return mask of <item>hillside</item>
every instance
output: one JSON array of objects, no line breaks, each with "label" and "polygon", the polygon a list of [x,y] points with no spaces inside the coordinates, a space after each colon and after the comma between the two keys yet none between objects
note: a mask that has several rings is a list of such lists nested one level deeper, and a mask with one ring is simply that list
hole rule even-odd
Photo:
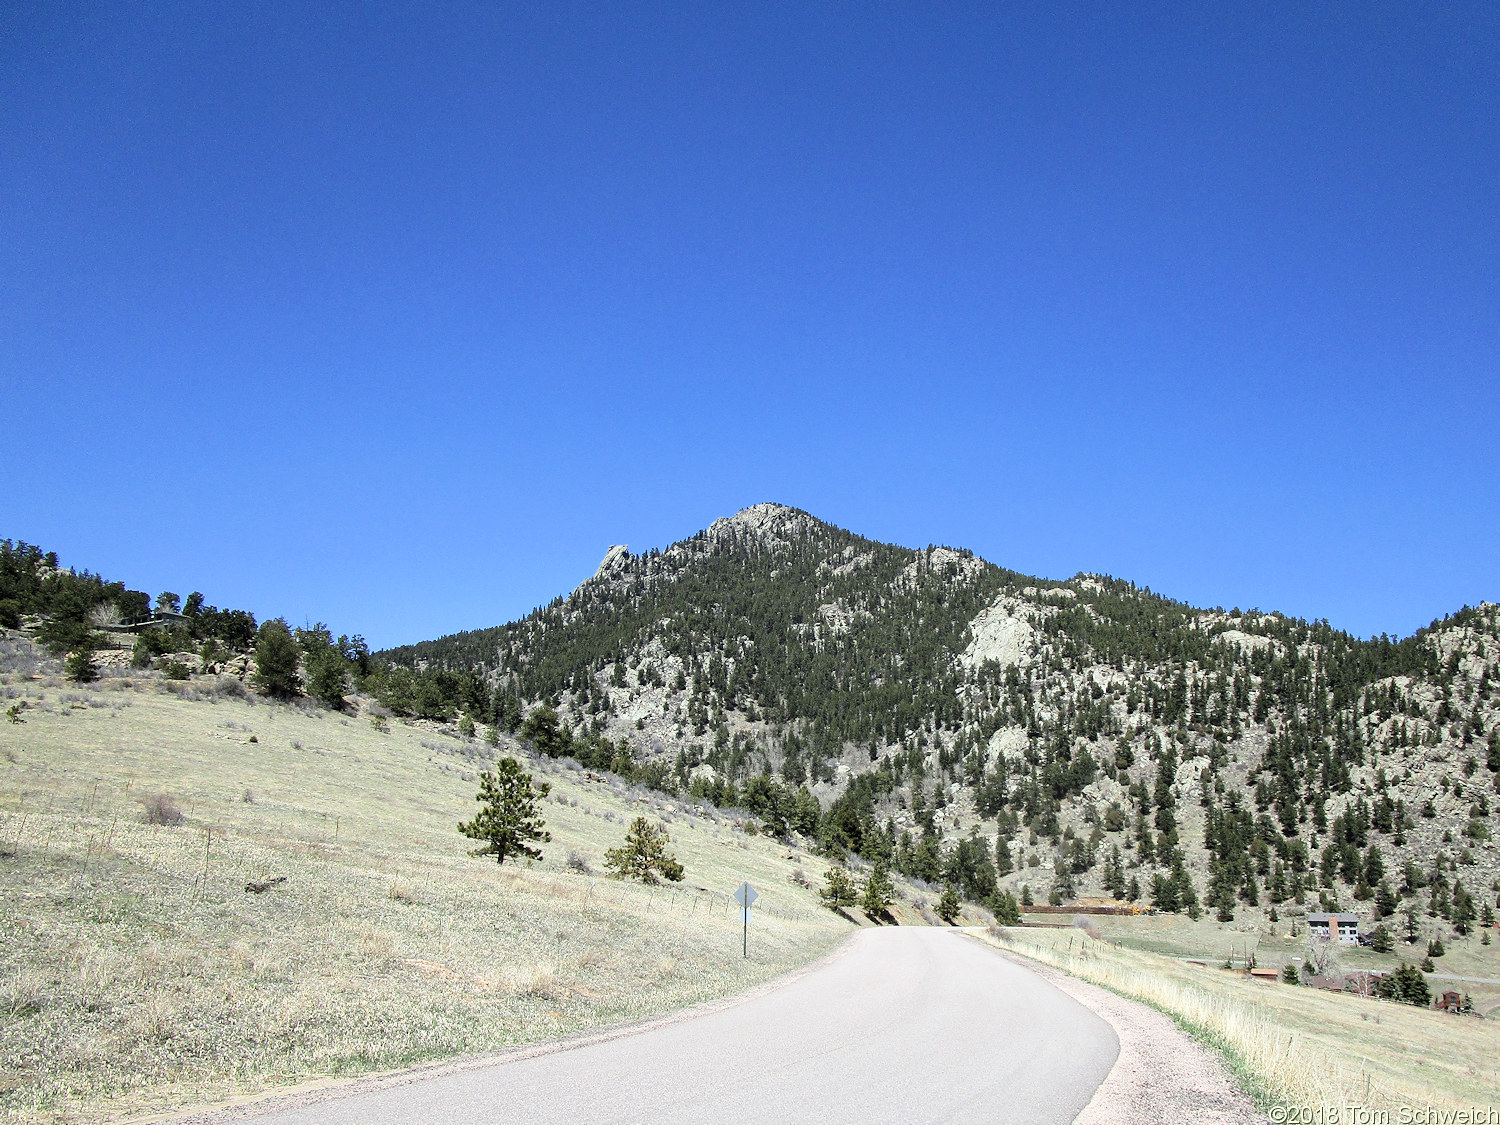
[{"label": "hillside", "polygon": [[762,503],[660,551],[611,548],[597,574],[571,594],[515,623],[377,653],[391,668],[370,687],[399,710],[425,691],[429,713],[459,713],[516,730],[544,703],[562,715],[561,731],[530,729],[545,747],[633,773],[666,790],[752,811],[775,829],[814,838],[827,854],[886,859],[917,880],[957,883],[973,901],[990,901],[997,887],[1059,902],[1099,894],[1230,919],[1335,907],[1389,916],[1411,906],[1418,926],[1460,938],[1492,913],[1497,889],[1495,784],[1500,765],[1495,689],[1500,648],[1495,604],[1460,610],[1407,638],[1361,640],[1327,626],[1267,612],[1193,608],[1119,579],[1083,574],[1062,582],[1025,577],[949,547],[909,550],[864,539],[791,508]]},{"label": "hillside", "polygon": [[[0,721],[0,1119],[12,1121],[110,1120],[505,1048],[665,1013],[738,991],[817,958],[853,927],[820,906],[813,890],[827,864],[703,809],[559,762],[532,758],[509,739],[494,747],[435,723],[334,711],[306,699],[280,703],[252,694],[233,675],[196,674],[181,682],[149,670],[112,669],[87,686],[64,681],[56,663],[14,632],[0,639],[0,697],[20,721]],[[497,865],[454,828],[475,811],[476,775],[501,753],[516,755],[552,789],[542,808],[552,838],[538,863]],[[650,887],[603,877],[603,856],[638,814],[664,826],[686,874],[682,883]],[[745,958],[732,890],[747,878],[760,890]]]}]

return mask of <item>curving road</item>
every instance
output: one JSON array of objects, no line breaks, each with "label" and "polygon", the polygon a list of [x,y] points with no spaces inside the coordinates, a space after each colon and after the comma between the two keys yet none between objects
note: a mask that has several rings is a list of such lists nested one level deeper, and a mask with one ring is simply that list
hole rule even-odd
[{"label": "curving road", "polygon": [[940,1122],[1071,1123],[1114,1064],[1119,1044],[1104,1020],[1038,977],[951,929],[894,927],[859,931],[841,955],[813,973],[733,1007],[589,1046],[447,1074],[254,1116],[262,1125],[406,1125],[413,1122],[511,1125],[637,1123],[754,1125],[802,1122]]}]

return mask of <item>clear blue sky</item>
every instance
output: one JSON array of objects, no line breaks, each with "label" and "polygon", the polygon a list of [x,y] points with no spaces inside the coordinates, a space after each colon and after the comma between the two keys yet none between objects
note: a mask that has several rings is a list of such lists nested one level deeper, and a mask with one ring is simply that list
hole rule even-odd
[{"label": "clear blue sky", "polygon": [[610,543],[660,547],[750,503],[772,499],[888,542],[966,546],[999,564],[1050,577],[1105,571],[1199,604],[1275,608],[1363,633],[1407,632],[1462,604],[1500,598],[1500,15],[1493,4],[1130,5],[1056,4],[62,4],[16,0],[0,9],[0,530],[153,593],[163,588],[397,643],[510,620],[588,577]]}]

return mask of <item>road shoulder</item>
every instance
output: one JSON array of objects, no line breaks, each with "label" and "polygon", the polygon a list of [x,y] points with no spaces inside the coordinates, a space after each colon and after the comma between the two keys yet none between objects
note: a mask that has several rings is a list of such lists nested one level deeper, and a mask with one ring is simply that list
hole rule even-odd
[{"label": "road shoulder", "polygon": [[1121,1048],[1115,1064],[1073,1125],[1157,1125],[1161,1122],[1192,1121],[1197,1125],[1248,1125],[1266,1120],[1233,1080],[1220,1057],[1185,1033],[1170,1017],[1150,1007],[988,943],[981,934],[969,932],[969,936],[996,954],[1035,973],[1100,1016],[1113,1027]]}]

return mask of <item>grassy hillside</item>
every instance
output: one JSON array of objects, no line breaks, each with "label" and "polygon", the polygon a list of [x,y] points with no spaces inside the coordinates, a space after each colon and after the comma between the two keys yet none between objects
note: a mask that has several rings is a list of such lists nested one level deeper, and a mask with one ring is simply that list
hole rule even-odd
[{"label": "grassy hillside", "polygon": [[[27,670],[0,676],[0,704],[26,703],[21,723],[0,722],[0,1107],[7,1120],[100,1120],[210,1101],[328,1076],[351,1075],[500,1048],[663,1012],[763,981],[829,950],[850,927],[791,879],[799,868],[816,885],[825,864],[683,802],[590,777],[560,762],[529,762],[554,787],[544,810],[553,838],[542,862],[520,868],[470,856],[455,823],[472,815],[476,776],[494,751],[435,724],[371,723],[371,718],[250,698],[238,681],[205,676],[182,683],[124,670],[82,687]],[[671,889],[622,884],[599,876],[604,849],[622,840],[629,818],[644,812],[666,824],[687,879]],[[729,893],[745,878],[761,890],[745,960]],[[258,895],[245,886],[281,877],[286,880]]]}]

